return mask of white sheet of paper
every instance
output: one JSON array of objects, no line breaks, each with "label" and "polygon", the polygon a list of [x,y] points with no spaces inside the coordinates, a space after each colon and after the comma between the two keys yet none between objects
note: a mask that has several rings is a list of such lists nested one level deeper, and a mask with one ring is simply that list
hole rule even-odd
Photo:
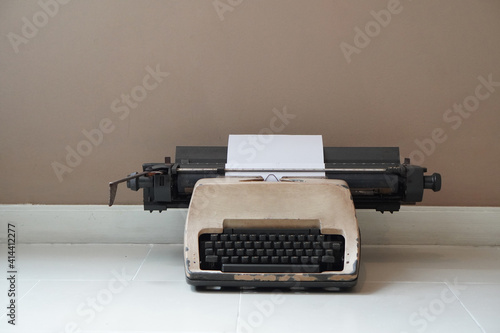
[{"label": "white sheet of paper", "polygon": [[[261,176],[269,181],[276,181],[284,177],[325,177],[324,167],[325,169],[322,136],[320,135],[230,135],[228,141],[228,147],[226,169],[237,170],[257,170],[242,172],[236,171],[226,172],[226,176],[251,176],[249,177]],[[294,172],[294,170],[323,170],[312,172]],[[269,171],[263,172],[258,170],[287,170],[283,172],[277,172]]]}]

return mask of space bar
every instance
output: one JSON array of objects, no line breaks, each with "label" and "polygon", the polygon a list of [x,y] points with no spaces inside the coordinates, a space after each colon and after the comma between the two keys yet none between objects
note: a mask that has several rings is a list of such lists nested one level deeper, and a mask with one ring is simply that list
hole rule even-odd
[{"label": "space bar", "polygon": [[222,264],[222,272],[229,272],[252,273],[320,273],[320,265],[284,264]]}]

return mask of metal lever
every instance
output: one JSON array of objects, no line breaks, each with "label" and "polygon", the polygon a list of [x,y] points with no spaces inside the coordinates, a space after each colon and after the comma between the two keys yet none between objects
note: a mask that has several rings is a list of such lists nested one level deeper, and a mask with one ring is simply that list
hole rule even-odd
[{"label": "metal lever", "polygon": [[163,172],[157,171],[145,171],[147,172],[137,173],[133,173],[130,175],[124,178],[111,182],[109,182],[110,193],[109,200],[109,206],[112,206],[115,200],[118,184],[124,182],[141,177],[142,176],[151,176],[155,174],[160,174]]}]

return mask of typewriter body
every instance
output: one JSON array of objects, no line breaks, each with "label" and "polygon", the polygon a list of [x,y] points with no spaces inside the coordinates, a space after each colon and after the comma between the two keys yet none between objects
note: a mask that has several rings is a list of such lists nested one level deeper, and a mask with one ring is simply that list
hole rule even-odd
[{"label": "typewriter body", "polygon": [[135,172],[124,178],[110,183],[110,206],[114,203],[118,183],[125,182],[131,190],[143,189],[144,210],[159,211],[174,208],[189,208],[185,227],[184,248],[185,269],[187,282],[195,286],[266,287],[353,287],[356,283],[360,265],[360,236],[355,209],[374,209],[378,211],[398,211],[402,204],[413,204],[422,200],[424,189],[441,190],[441,178],[439,174],[426,175],[426,168],[410,164],[409,158],[400,163],[399,149],[391,147],[327,147],[323,148],[325,177],[315,178],[308,177],[310,170],[303,170],[303,177],[288,177],[272,182],[260,177],[239,177],[227,176],[233,170],[227,169],[227,147],[177,146],[175,161],[165,157],[165,163],[144,163],[142,173]]},{"label": "typewriter body", "polygon": [[[267,182],[260,178],[248,178],[229,177],[225,178],[200,179],[195,186],[186,222],[185,242],[185,264],[187,281],[193,285],[282,287],[305,286],[315,287],[352,286],[356,281],[359,268],[359,232],[350,191],[344,181],[336,180],[297,178],[283,179],[279,182]],[[304,205],[304,197],[309,201]]]}]

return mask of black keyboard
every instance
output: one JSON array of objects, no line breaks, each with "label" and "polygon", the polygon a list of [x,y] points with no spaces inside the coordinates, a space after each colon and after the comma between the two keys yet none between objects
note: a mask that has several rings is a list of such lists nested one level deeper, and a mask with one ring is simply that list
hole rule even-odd
[{"label": "black keyboard", "polygon": [[199,235],[200,265],[201,270],[219,270],[223,272],[260,273],[319,273],[325,271],[343,271],[345,240],[342,235],[333,235],[321,234],[319,229],[224,229],[222,233],[208,233]]}]

